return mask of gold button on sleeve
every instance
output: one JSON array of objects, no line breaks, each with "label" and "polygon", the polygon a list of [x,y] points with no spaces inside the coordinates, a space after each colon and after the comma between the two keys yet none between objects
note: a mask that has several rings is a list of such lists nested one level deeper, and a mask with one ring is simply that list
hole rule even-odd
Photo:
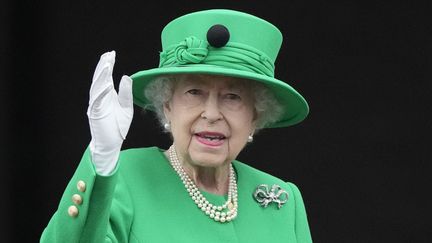
[{"label": "gold button on sleeve", "polygon": [[81,205],[83,200],[81,196],[82,195],[76,194],[75,193],[72,197],[72,199],[73,203],[77,205]]},{"label": "gold button on sleeve", "polygon": [[82,192],[85,192],[86,188],[86,185],[84,181],[80,180],[81,181],[78,181],[77,185],[77,189]]},{"label": "gold button on sleeve", "polygon": [[73,217],[77,217],[79,212],[77,207],[73,205],[68,208],[68,212],[69,216]]}]

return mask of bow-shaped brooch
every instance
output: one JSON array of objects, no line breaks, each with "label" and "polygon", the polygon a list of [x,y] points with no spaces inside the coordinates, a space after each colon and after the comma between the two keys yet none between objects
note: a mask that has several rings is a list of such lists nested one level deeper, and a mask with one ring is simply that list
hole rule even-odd
[{"label": "bow-shaped brooch", "polygon": [[260,184],[257,188],[253,194],[256,201],[260,203],[261,206],[266,207],[267,207],[269,203],[274,202],[278,204],[278,208],[280,209],[288,200],[288,193],[284,190],[278,185],[274,184],[269,190],[269,186],[264,184]]}]

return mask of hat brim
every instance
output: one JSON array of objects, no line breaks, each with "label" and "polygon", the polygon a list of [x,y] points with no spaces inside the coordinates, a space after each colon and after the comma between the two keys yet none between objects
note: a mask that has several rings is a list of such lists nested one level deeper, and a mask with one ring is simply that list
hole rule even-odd
[{"label": "hat brim", "polygon": [[133,99],[135,104],[139,106],[144,107],[151,103],[145,98],[144,91],[147,85],[157,77],[162,75],[183,74],[202,74],[219,75],[243,78],[253,80],[261,83],[267,86],[273,93],[278,102],[283,106],[283,113],[281,117],[278,121],[266,126],[268,128],[284,127],[296,124],[304,120],[309,112],[309,107],[305,99],[292,87],[286,83],[274,78],[251,72],[232,69],[212,65],[202,64],[195,64],[191,65],[177,66],[150,69],[137,72],[131,76],[133,83]]}]

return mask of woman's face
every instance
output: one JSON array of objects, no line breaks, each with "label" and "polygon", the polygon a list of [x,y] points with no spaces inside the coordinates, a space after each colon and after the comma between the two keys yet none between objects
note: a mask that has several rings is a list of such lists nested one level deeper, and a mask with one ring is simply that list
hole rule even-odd
[{"label": "woman's face", "polygon": [[176,149],[180,158],[185,162],[190,163],[195,166],[216,167],[229,163],[236,158],[247,142],[247,137],[255,131],[255,112],[253,100],[253,94],[249,86],[245,85],[246,81],[230,77],[205,75],[182,75],[178,79],[175,85],[172,98],[164,107],[165,114],[171,125],[171,131]]}]

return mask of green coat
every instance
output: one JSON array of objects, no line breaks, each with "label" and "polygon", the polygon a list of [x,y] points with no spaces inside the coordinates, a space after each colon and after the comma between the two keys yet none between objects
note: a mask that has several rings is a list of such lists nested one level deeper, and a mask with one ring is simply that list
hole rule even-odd
[{"label": "green coat", "polygon": [[[304,206],[300,192],[294,184],[285,182],[275,177],[260,171],[238,161],[232,162],[237,173],[238,193],[238,217],[229,223],[215,222],[202,212],[191,199],[179,177],[170,165],[162,150],[156,147],[125,150],[121,152],[119,165],[111,176],[101,176],[96,173],[87,149],[74,175],[63,194],[58,208],[41,236],[41,242],[155,242],[159,243],[170,242],[200,242],[204,243],[221,242],[293,242],[303,243],[312,242]],[[288,192],[289,196],[288,202],[280,209],[272,202],[264,209],[253,197],[253,193],[259,184],[278,185]],[[217,205],[223,204],[226,197],[202,192],[210,202]],[[68,208],[73,205],[78,209],[78,214],[74,218],[68,214]],[[82,195],[82,203],[71,201],[74,194]],[[79,180],[81,188],[77,187]]]}]

